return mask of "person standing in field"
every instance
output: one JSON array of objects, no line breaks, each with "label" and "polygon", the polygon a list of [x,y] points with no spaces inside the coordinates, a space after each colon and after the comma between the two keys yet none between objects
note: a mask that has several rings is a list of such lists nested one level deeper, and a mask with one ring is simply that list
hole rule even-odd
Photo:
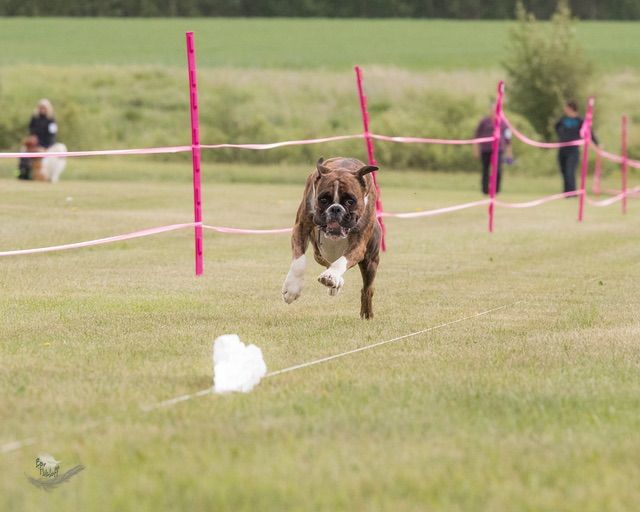
[{"label": "person standing in field", "polygon": [[38,102],[37,107],[32,116],[29,125],[29,133],[37,137],[39,146],[46,149],[53,145],[55,141],[58,128],[55,120],[53,107],[51,103],[48,99],[42,99]]},{"label": "person standing in field", "polygon": [[[474,155],[476,159],[480,159],[482,167],[482,192],[489,195],[489,184],[491,168],[491,159],[493,147],[492,141],[489,141],[474,145]],[[512,134],[504,120],[501,120],[501,134],[498,159],[498,169],[496,187],[496,193],[500,192],[502,164],[504,158],[508,164],[513,162],[511,143]],[[495,107],[492,103],[489,115],[481,119],[475,131],[475,138],[492,137],[495,114]]]},{"label": "person standing in field", "polygon": [[[52,146],[55,142],[56,136],[58,129],[55,119],[53,107],[51,103],[48,99],[41,99],[38,103],[28,125],[29,136],[23,141],[23,145],[20,151],[29,152],[41,152]],[[25,180],[38,179],[42,159],[22,158],[19,161],[19,169],[18,179]]]},{"label": "person standing in field", "polygon": [[[555,124],[555,128],[559,142],[568,142],[582,139],[581,130],[583,124],[583,120],[578,114],[578,108],[575,101],[569,101],[563,106],[564,114]],[[564,192],[572,192],[576,190],[576,171],[580,158],[579,150],[580,146],[567,146],[559,148],[558,155],[558,160],[561,174],[563,178]],[[597,145],[597,140],[592,131],[592,139]]]}]

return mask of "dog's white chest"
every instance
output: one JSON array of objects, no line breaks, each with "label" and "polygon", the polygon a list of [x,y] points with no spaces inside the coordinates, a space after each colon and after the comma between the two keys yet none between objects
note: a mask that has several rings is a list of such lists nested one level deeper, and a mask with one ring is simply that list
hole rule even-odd
[{"label": "dog's white chest", "polygon": [[320,253],[324,259],[330,263],[334,262],[344,255],[348,242],[348,238],[336,240],[329,239],[324,232],[320,231],[318,238],[318,246]]}]

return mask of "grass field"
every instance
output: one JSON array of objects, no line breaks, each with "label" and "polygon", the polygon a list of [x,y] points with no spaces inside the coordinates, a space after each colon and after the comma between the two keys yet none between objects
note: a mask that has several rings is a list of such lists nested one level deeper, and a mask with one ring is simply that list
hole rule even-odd
[{"label": "grass field", "polygon": [[[425,220],[388,220],[389,250],[382,259],[375,298],[376,318],[368,323],[358,319],[359,274],[349,270],[343,295],[330,299],[315,279],[321,268],[311,265],[303,298],[289,307],[282,302],[279,291],[290,260],[288,236],[250,237],[207,234],[205,276],[193,277],[192,234],[188,231],[71,252],[1,259],[0,351],[0,443],[35,437],[33,445],[0,456],[0,510],[389,510],[594,511],[637,510],[640,505],[639,366],[640,303],[636,292],[638,204],[623,218],[617,206],[603,209],[587,208],[585,224],[576,224],[576,201],[567,200],[524,211],[498,210],[496,234],[487,235],[485,209],[474,209]],[[83,240],[191,219],[189,180],[173,179],[179,164],[155,164],[155,180],[133,180],[143,164],[102,175],[85,169],[80,159],[57,187],[2,179],[2,250]],[[207,223],[248,227],[290,226],[305,173],[298,168],[207,167],[204,203]],[[211,383],[211,342],[218,334],[233,332],[262,348],[270,371],[440,324],[501,305],[510,305],[501,311],[377,349],[263,381],[250,395],[207,396],[145,414],[138,406],[202,389]],[[412,211],[478,199],[475,174],[382,173],[383,198],[388,211]],[[34,458],[44,450],[62,461],[62,471],[81,463],[88,469],[52,493],[31,487],[24,475],[35,476]],[[557,191],[558,179],[506,178],[504,200],[522,200]],[[265,183],[280,170],[281,183]]]},{"label": "grass field", "polygon": [[[349,270],[343,294],[332,299],[315,279],[322,269],[310,264],[303,298],[287,307],[279,292],[290,262],[289,237],[205,234],[205,276],[194,278],[192,230],[73,251],[0,259],[0,445],[29,439],[24,447],[0,454],[0,510],[152,511],[156,510],[278,511],[282,510],[631,512],[640,509],[640,350],[640,298],[637,291],[639,202],[630,199],[630,214],[622,217],[619,206],[586,209],[586,223],[576,223],[577,201],[565,200],[526,210],[498,210],[494,235],[487,234],[484,207],[421,220],[387,219],[389,248],[378,271],[374,321],[359,320],[360,275]],[[61,139],[75,149],[188,144],[188,117],[184,64],[184,31],[195,30],[200,68],[203,142],[261,142],[359,132],[361,128],[351,66],[357,62],[365,67],[373,130],[387,134],[468,137],[499,79],[509,23],[389,20],[47,19],[0,18],[0,151],[15,149],[36,99],[48,95],[57,108]],[[73,159],[58,186],[14,180],[15,161],[0,159],[0,251],[88,240],[192,219],[190,167],[186,154],[164,158]],[[243,154],[248,163],[204,163],[204,219],[208,224],[252,228],[288,227],[293,221],[309,162],[341,152],[363,158],[361,141]],[[478,174],[442,170],[472,171],[477,169],[468,149],[377,144],[386,211],[430,209],[480,199]],[[598,133],[607,149],[618,152],[619,115],[630,114],[632,156],[640,155],[638,100],[640,53],[636,51],[637,23],[579,23],[576,33],[601,72],[596,82]],[[212,384],[211,343],[219,334],[234,333],[262,348],[269,370],[276,370],[470,316],[502,305],[504,309],[395,343],[265,380],[250,395],[204,396],[148,413],[141,406],[204,389]],[[517,165],[506,170],[503,200],[519,202],[559,191],[555,155],[515,145]],[[62,472],[82,463],[86,470],[48,494],[32,486],[25,476],[38,477],[34,459],[44,451],[62,461]],[[605,188],[619,187],[617,166],[605,165]],[[237,152],[217,156],[232,161]]]},{"label": "grass field", "polygon": [[[499,68],[504,54],[507,34],[512,22],[496,21],[301,19],[176,19],[0,18],[0,47],[6,49],[0,56],[0,66],[29,62],[40,64],[71,65],[92,65],[99,64],[184,66],[184,32],[190,30],[196,33],[199,64],[205,67],[230,67],[349,70],[356,63],[363,65],[377,64],[418,70],[435,69],[472,69]],[[636,51],[637,22],[581,22],[576,29],[578,39],[600,68],[607,69],[636,69],[640,64],[640,53]]]}]

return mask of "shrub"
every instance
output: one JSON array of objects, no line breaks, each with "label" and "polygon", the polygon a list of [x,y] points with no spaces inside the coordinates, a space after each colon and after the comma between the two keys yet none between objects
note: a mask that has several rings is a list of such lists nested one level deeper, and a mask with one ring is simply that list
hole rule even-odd
[{"label": "shrub", "polygon": [[544,26],[538,23],[533,15],[525,10],[521,2],[517,4],[517,26],[509,33],[508,54],[504,66],[508,74],[508,92],[512,109],[521,114],[529,121],[536,131],[549,140],[554,134],[553,126],[554,120],[558,117],[565,102],[573,98],[581,105],[585,103],[588,84],[594,72],[591,63],[575,40],[573,29],[574,21],[566,0],[559,0],[556,11],[549,26]]}]

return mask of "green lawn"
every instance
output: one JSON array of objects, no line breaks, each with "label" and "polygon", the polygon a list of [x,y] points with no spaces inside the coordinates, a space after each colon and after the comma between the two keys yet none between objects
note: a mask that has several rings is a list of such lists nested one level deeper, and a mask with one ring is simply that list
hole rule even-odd
[{"label": "green lawn", "polygon": [[[187,231],[81,250],[0,260],[0,444],[35,436],[35,444],[0,456],[0,510],[209,510],[570,511],[637,510],[640,506],[640,394],[639,367],[640,303],[636,284],[640,203],[630,202],[630,214],[623,218],[618,207],[587,208],[585,224],[576,223],[576,200],[563,200],[530,210],[498,210],[495,234],[487,234],[484,207],[422,220],[387,220],[389,250],[382,258],[374,302],[377,318],[367,323],[358,318],[360,278],[356,270],[347,272],[344,293],[331,299],[315,280],[321,268],[311,264],[303,298],[287,307],[279,296],[290,258],[288,236],[249,237],[206,234],[204,277],[193,277],[192,233]],[[2,179],[0,250],[77,241],[191,219],[191,192],[188,178],[188,164],[148,164],[156,180],[132,180],[144,163],[105,172],[107,167],[77,159],[58,186]],[[290,226],[301,192],[305,171],[285,167],[280,183],[266,183],[279,168],[206,166],[204,201],[206,223],[247,227]],[[208,396],[144,414],[140,405],[199,390],[211,384],[211,341],[220,334],[233,332],[261,347],[270,371],[395,337],[505,304],[507,309],[417,337],[263,381],[250,395]],[[390,172],[379,175],[388,211],[412,211],[479,199],[476,175]],[[83,463],[88,469],[52,493],[32,488],[24,475],[35,476],[34,457],[45,451],[62,461],[62,471]],[[505,179],[504,200],[523,200],[558,191],[559,179],[515,177]]]},{"label": "green lawn", "polygon": [[[348,70],[355,64],[368,65],[375,64],[420,70],[433,69],[473,69],[498,68],[505,53],[506,37],[512,22],[496,21],[303,19],[172,19],[4,18],[0,21],[0,66],[28,63],[63,65],[122,64],[184,66],[184,31],[195,31],[199,65],[205,67],[231,67]],[[637,68],[640,64],[640,54],[637,50],[638,23],[630,22],[582,22],[576,27],[577,38],[600,67],[606,69]]]},{"label": "green lawn", "polygon": [[[383,255],[374,302],[375,320],[359,320],[360,275],[349,270],[343,294],[332,299],[315,279],[322,269],[310,264],[303,298],[287,307],[279,292],[290,261],[289,236],[205,235],[205,276],[194,278],[191,229],[82,250],[0,259],[0,444],[33,438],[29,445],[0,455],[0,510],[175,510],[594,511],[637,511],[640,507],[640,380],[640,307],[636,283],[640,202],[630,200],[630,214],[623,218],[619,206],[586,209],[586,223],[576,223],[577,200],[562,200],[529,210],[498,210],[494,235],[487,234],[485,207],[427,219],[387,220],[389,251]],[[188,144],[187,96],[184,87],[184,31],[196,31],[204,142],[263,142],[361,131],[351,68],[355,62],[365,66],[373,129],[388,134],[469,137],[497,82],[509,23],[427,20],[98,19],[0,19],[0,139],[3,150],[15,149],[36,98],[50,96],[57,108],[61,139],[73,149]],[[162,159],[129,158],[75,159],[57,186],[13,180],[15,161],[0,160],[0,251],[86,240],[192,219],[190,164],[184,155]],[[257,228],[290,227],[302,190],[307,162],[339,152],[362,155],[362,141],[243,155],[260,166],[204,162],[204,218],[208,224]],[[433,172],[445,169],[475,170],[468,149],[379,144],[384,205],[389,212],[430,209],[479,199],[477,174]],[[264,381],[250,395],[207,396],[145,414],[140,406],[207,388],[211,383],[211,343],[217,335],[234,332],[261,347],[271,371],[448,322],[505,304],[505,309],[409,339]],[[598,132],[607,148],[617,152],[619,115],[626,111],[636,125],[640,54],[636,50],[637,23],[579,23],[576,34],[603,73],[596,84]],[[516,144],[517,166],[506,171],[503,200],[519,202],[559,191],[555,154],[528,150]],[[61,460],[63,472],[80,463],[88,468],[51,494],[30,486],[36,456],[44,451]],[[606,187],[617,187],[617,172],[606,176]],[[631,130],[632,151],[638,152],[638,130]],[[407,164],[421,171],[393,170]]]}]

